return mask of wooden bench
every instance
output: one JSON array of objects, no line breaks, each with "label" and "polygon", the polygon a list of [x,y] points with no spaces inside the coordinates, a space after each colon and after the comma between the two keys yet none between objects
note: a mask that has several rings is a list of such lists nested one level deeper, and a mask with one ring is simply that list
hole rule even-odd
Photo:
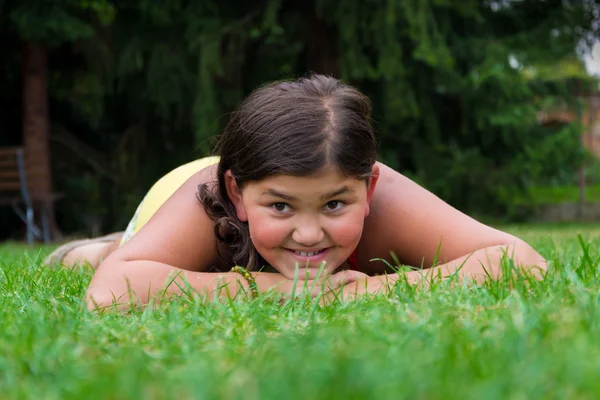
[{"label": "wooden bench", "polygon": [[5,206],[10,205],[15,212],[26,225],[27,231],[27,240],[29,244],[33,244],[35,239],[43,240],[46,244],[50,242],[50,234],[48,224],[48,219],[43,206],[41,208],[41,229],[35,224],[34,211],[34,204],[36,201],[30,194],[28,186],[25,161],[24,150],[22,147],[5,147],[0,149],[0,204]]}]

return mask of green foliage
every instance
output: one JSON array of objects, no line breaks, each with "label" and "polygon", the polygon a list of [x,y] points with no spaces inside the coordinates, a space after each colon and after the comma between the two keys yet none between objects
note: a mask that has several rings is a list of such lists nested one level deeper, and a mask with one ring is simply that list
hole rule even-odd
[{"label": "green foliage", "polygon": [[[560,186],[556,185],[554,186],[537,186],[528,188],[527,193],[521,198],[515,201],[516,204],[529,205],[539,205],[563,203],[577,203],[580,199],[580,190],[578,186],[572,185],[566,185]],[[586,185],[585,196],[585,200],[588,202],[600,203],[600,184],[595,184],[593,185]]]},{"label": "green foliage", "polygon": [[66,42],[72,42],[79,39],[91,37],[95,35],[94,23],[108,25],[113,22],[115,15],[114,5],[105,0],[64,0],[59,2],[44,1],[38,2],[15,2],[14,6],[8,9],[9,18],[21,38],[28,41],[39,42],[50,45],[59,45]]},{"label": "green foliage", "polygon": [[[381,145],[380,157],[462,210],[504,215],[517,193],[540,180],[551,180],[576,168],[581,155],[576,143],[577,125],[556,132],[537,126],[536,113],[545,98],[562,98],[573,108],[573,78],[582,79],[581,70],[574,70],[565,75],[551,71],[557,60],[574,60],[575,50],[590,42],[599,28],[591,23],[599,14],[593,1],[567,2],[559,0],[506,2],[483,0],[452,2],[445,0],[312,0],[303,2],[211,0],[194,2],[140,0],[115,3],[100,0],[58,2],[6,2],[0,15],[0,30],[13,39],[37,40],[52,46],[50,80],[52,120],[101,154],[113,166],[108,174],[92,167],[84,158],[69,153],[54,163],[59,189],[70,185],[63,176],[87,169],[97,176],[97,187],[110,194],[110,201],[100,202],[106,230],[121,229],[150,185],[169,169],[207,153],[231,111],[248,92],[267,81],[295,77],[328,66],[333,73],[364,91],[373,100],[375,124]],[[62,206],[66,216],[71,210],[68,199]],[[68,150],[55,144],[54,151],[63,154]],[[310,52],[315,45],[329,51]],[[591,83],[586,78],[581,89],[585,90]]]},{"label": "green foliage", "polygon": [[527,171],[529,181],[540,184],[569,183],[573,182],[578,168],[585,157],[581,144],[581,127],[577,124],[571,124],[560,128],[556,131],[551,131],[538,128],[540,132],[537,143],[527,143],[524,153],[520,155],[520,160],[523,170]]},{"label": "green foliage", "polygon": [[594,79],[588,74],[582,61],[574,55],[573,56],[560,59],[553,63],[549,63],[538,65],[534,65],[523,69],[523,72],[526,77],[530,79],[541,79],[545,81],[563,81],[569,79],[573,79],[580,80],[589,84],[595,84]]}]

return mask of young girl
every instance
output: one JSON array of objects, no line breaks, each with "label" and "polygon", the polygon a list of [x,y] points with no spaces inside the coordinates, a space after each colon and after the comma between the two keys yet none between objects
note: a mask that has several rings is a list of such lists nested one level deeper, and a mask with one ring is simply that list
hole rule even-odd
[{"label": "young girl", "polygon": [[399,273],[414,284],[432,275],[455,276],[477,280],[500,277],[500,261],[506,253],[520,267],[545,270],[546,262],[534,249],[520,239],[482,224],[458,211],[399,173],[376,161],[376,143],[370,120],[371,105],[368,98],[355,89],[331,77],[314,75],[291,82],[276,82],[260,88],[249,95],[232,115],[217,147],[218,157],[205,158],[178,168],[164,177],[149,191],[124,234],[68,245],[54,254],[66,265],[85,260],[98,267],[87,291],[88,305],[92,308],[118,304],[127,308],[131,302],[145,304],[160,292],[179,293],[187,285],[204,294],[234,295],[241,290],[254,295],[273,290],[285,296],[292,293],[295,278],[313,289],[312,295],[340,288],[343,295],[353,296],[368,292],[376,292],[401,277],[378,258],[394,264],[394,257],[418,270]]}]

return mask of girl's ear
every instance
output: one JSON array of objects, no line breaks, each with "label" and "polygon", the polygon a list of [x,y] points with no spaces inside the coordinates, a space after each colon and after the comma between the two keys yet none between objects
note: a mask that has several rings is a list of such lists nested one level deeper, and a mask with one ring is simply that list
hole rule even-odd
[{"label": "girl's ear", "polygon": [[243,222],[247,222],[248,220],[246,211],[242,201],[242,194],[240,189],[236,181],[231,172],[231,170],[227,170],[224,175],[227,194],[229,198],[235,207],[237,216],[239,220]]},{"label": "girl's ear", "polygon": [[380,171],[379,167],[376,162],[372,168],[372,173],[368,183],[367,196],[367,203],[365,209],[365,218],[370,214],[370,203],[374,192],[376,187],[376,185],[380,175]]}]

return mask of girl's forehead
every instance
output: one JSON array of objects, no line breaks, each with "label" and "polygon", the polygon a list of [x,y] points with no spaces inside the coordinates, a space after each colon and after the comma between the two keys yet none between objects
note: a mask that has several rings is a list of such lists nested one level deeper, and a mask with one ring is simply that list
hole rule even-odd
[{"label": "girl's forehead", "polygon": [[349,184],[361,182],[357,179],[343,175],[337,168],[328,167],[314,174],[306,176],[298,176],[281,174],[273,175],[255,183],[266,185],[283,185],[287,186],[304,185],[317,186],[342,183]]},{"label": "girl's forehead", "polygon": [[282,193],[296,197],[321,197],[327,193],[340,192],[344,189],[343,193],[355,193],[360,190],[365,188],[364,181],[341,174],[337,169],[329,168],[309,176],[297,176],[280,174],[269,177],[262,180],[248,183],[245,189],[250,191],[256,196],[268,195],[274,193]]}]

